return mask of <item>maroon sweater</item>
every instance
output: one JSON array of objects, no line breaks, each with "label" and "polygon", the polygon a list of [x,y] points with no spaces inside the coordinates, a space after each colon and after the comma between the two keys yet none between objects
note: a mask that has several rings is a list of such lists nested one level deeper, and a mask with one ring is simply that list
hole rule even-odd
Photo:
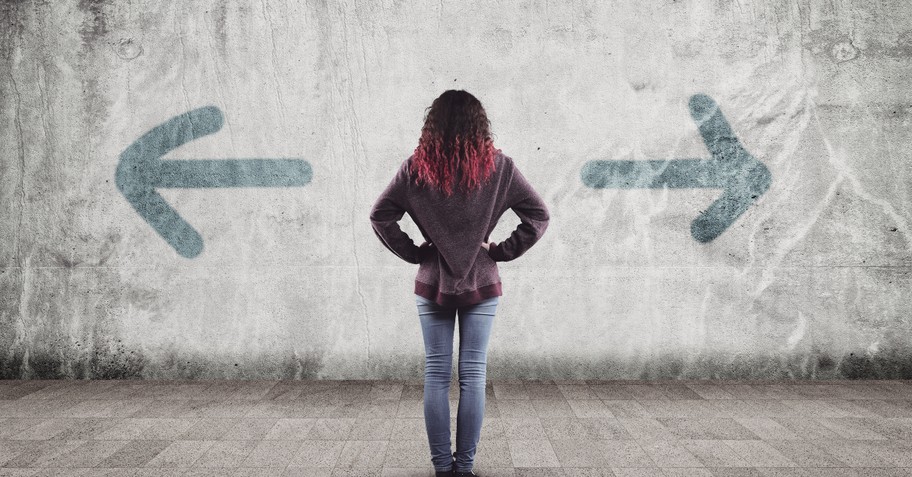
[{"label": "maroon sweater", "polygon": [[[376,201],[370,213],[372,227],[384,246],[406,262],[420,264],[415,281],[415,293],[444,306],[454,307],[474,304],[491,297],[503,295],[496,262],[509,261],[521,256],[540,239],[548,226],[549,212],[544,202],[517,168],[511,158],[498,152],[494,161],[494,170],[481,187],[468,193],[458,190],[448,197],[442,192],[425,185],[416,185],[410,171],[411,157],[403,162],[391,182]],[[510,207],[521,221],[509,238],[486,249],[480,244],[489,242],[489,235],[496,226],[500,217]],[[398,222],[407,211],[412,218],[426,241],[419,246],[399,227]]]}]

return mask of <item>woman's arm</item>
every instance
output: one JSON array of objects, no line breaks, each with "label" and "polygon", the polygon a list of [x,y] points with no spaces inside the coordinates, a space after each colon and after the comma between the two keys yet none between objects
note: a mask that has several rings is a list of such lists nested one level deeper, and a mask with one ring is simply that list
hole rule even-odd
[{"label": "woman's arm", "polygon": [[399,227],[398,222],[407,210],[406,190],[408,185],[408,176],[407,161],[404,161],[389,185],[381,194],[372,208],[370,215],[373,230],[386,248],[402,259],[410,263],[416,264],[420,263],[428,244],[424,243],[421,247],[416,246],[411,238]]},{"label": "woman's arm", "polygon": [[493,244],[488,247],[488,255],[496,261],[510,261],[522,255],[540,239],[547,228],[549,221],[549,212],[545,203],[514,164],[512,177],[506,196],[506,203],[516,214],[520,218],[521,222],[508,238],[499,244]]}]

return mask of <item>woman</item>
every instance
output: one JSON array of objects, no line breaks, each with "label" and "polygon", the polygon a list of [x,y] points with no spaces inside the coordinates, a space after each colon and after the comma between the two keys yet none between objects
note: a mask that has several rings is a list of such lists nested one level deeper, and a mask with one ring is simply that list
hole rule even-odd
[{"label": "woman", "polygon": [[[510,158],[494,147],[490,134],[490,123],[481,104],[473,95],[461,90],[448,90],[435,99],[426,114],[420,140],[412,156],[402,163],[393,179],[374,204],[370,216],[373,229],[383,245],[403,260],[420,265],[416,276],[414,290],[425,346],[424,414],[432,461],[438,476],[474,476],[472,469],[484,413],[487,346],[495,312],[502,290],[496,262],[510,261],[520,256],[539,240],[547,228],[549,215],[547,207]],[[452,369],[454,328],[458,314],[460,347],[458,368],[460,391],[456,429],[456,451],[451,454],[449,392]],[[499,244],[488,240],[500,217],[510,207],[522,221],[508,238]],[[397,224],[407,211],[421,231],[424,241],[419,247]]]}]

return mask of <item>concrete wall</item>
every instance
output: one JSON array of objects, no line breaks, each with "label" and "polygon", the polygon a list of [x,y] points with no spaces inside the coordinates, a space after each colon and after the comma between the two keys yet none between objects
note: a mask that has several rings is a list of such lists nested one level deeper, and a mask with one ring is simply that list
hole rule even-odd
[{"label": "concrete wall", "polygon": [[[416,269],[382,248],[367,220],[373,201],[416,146],[425,109],[444,89],[465,89],[480,98],[489,113],[497,145],[513,158],[552,209],[547,235],[521,259],[500,265],[504,291],[489,349],[489,378],[912,377],[912,227],[912,9],[907,0],[459,2],[301,2],[271,1],[128,2],[76,0],[0,3],[0,376],[8,378],[417,378],[423,375],[423,344],[411,287]],[[689,108],[698,95],[713,99],[743,148],[769,170],[769,186],[711,240],[698,241],[691,225],[721,196],[721,187],[647,184],[641,188],[593,187],[582,180],[589,160],[638,161],[712,158]],[[240,177],[204,160],[280,159]],[[270,184],[269,166],[295,169],[297,184]],[[491,239],[505,239],[519,221],[508,211]],[[156,158],[161,153],[176,169],[169,182]],[[721,173],[735,189],[743,169]],[[405,217],[404,229],[420,240],[417,228]]]}]

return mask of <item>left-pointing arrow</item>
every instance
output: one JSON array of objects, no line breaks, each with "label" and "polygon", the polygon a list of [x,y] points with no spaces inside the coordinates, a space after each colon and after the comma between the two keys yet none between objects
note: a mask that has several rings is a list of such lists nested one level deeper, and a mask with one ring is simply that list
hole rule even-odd
[{"label": "left-pointing arrow", "polygon": [[161,156],[190,141],[220,131],[224,121],[221,111],[213,106],[206,106],[176,116],[150,130],[122,152],[115,176],[116,185],[137,212],[183,257],[192,258],[200,254],[203,248],[203,240],[199,233],[191,226],[156,192],[156,188],[264,187],[286,187],[307,185],[312,179],[312,169],[307,161],[300,159],[218,159],[162,160]]}]

